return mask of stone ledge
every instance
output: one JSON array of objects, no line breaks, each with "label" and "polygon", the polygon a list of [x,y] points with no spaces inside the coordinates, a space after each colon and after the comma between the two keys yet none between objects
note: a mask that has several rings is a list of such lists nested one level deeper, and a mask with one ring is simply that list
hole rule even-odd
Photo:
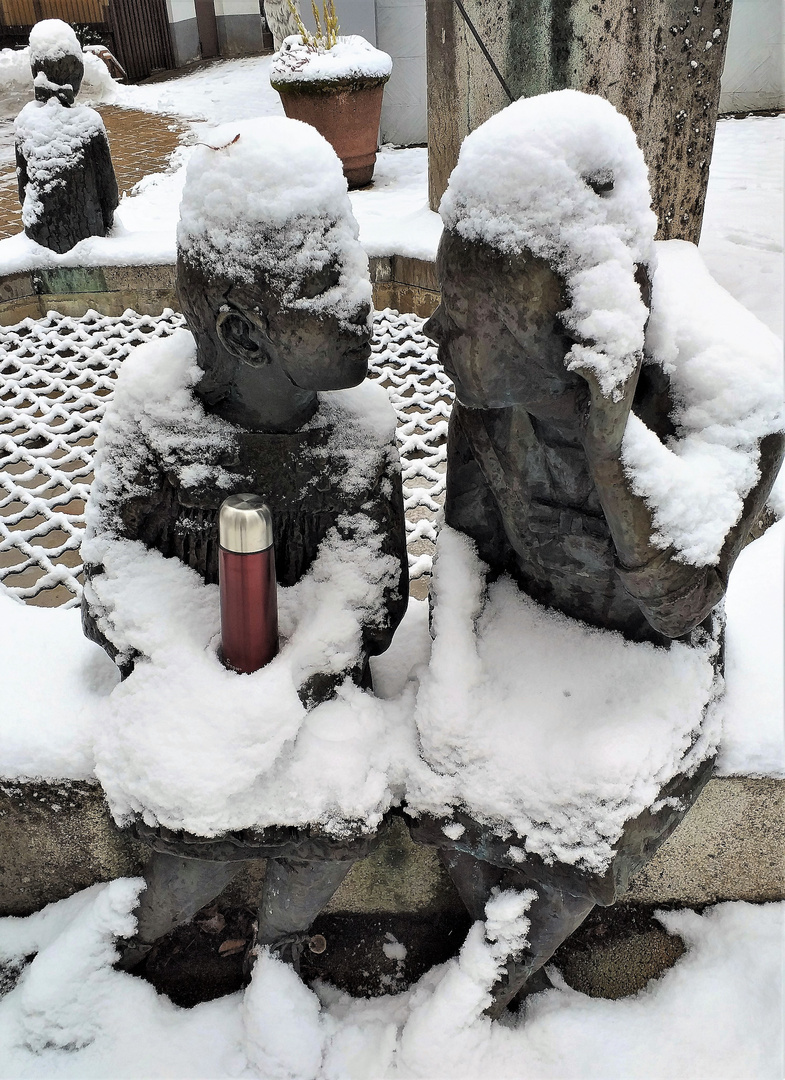
[{"label": "stone ledge", "polygon": [[[785,899],[785,780],[717,777],[709,783],[686,820],[633,881],[623,903],[697,905],[728,900],[763,902]],[[120,833],[112,822],[99,785],[83,782],[24,782],[0,781],[0,915],[24,915],[99,881],[140,873],[146,850]],[[353,869],[327,909],[329,913],[435,913],[460,909],[459,899],[433,851],[413,844],[400,821],[384,845]],[[226,901],[255,907],[265,865],[261,863],[248,865],[227,891]]]},{"label": "stone ledge", "polygon": [[[26,318],[42,318],[52,309],[79,318],[91,309],[109,316],[120,316],[129,306],[141,314],[160,315],[166,307],[178,310],[174,264],[89,267],[56,267],[0,276],[0,326],[12,325]],[[375,307],[380,310],[388,307],[429,317],[440,300],[434,262],[395,256],[369,259]]]}]

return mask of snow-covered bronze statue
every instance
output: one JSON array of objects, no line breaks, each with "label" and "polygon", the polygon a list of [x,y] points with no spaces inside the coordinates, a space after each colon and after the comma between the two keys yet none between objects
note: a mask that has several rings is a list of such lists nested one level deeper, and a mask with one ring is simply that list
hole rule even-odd
[{"label": "snow-covered bronze statue", "polygon": [[[102,432],[84,553],[88,566],[83,609],[85,631],[108,650],[127,678],[115,693],[97,770],[117,820],[129,823],[156,850],[140,905],[138,938],[123,959],[128,967],[160,936],[216,896],[248,858],[269,858],[257,940],[295,959],[308,939],[308,928],[355,861],[373,845],[391,796],[382,782],[386,721],[369,687],[369,657],[386,649],[407,605],[408,579],[400,470],[394,435],[394,415],[384,390],[365,380],[370,353],[371,311],[367,258],[360,245],[339,160],[327,142],[306,124],[274,117],[218,129],[189,163],[178,234],[178,288],[188,327],[128,358]],[[240,676],[223,668],[218,653],[218,509],[227,496],[243,492],[260,495],[272,512],[279,599],[281,650],[269,666]]]},{"label": "snow-covered bronze statue", "polygon": [[103,121],[97,112],[89,107],[73,105],[85,74],[82,51],[73,29],[61,20],[51,19],[37,23],[30,33],[30,58],[35,90],[35,100],[24,107],[15,121],[16,163],[23,224],[26,236],[57,253],[64,253],[86,238],[94,235],[103,236],[110,230],[118,200],[118,189]]},{"label": "snow-covered bronze statue", "polygon": [[440,209],[446,227],[437,257],[443,301],[425,329],[439,344],[440,361],[454,380],[457,398],[449,428],[445,522],[435,568],[432,665],[421,686],[417,720],[424,758],[432,771],[409,791],[415,836],[437,847],[471,913],[479,920],[496,889],[525,897],[525,943],[499,969],[490,1012],[497,1015],[597,903],[608,905],[676,826],[710,777],[719,734],[712,704],[721,687],[721,602],[732,566],[762,511],[783,457],[782,378],[776,350],[761,326],[712,283],[692,244],[656,244],[645,167],[629,123],[602,99],[568,91],[517,102],[468,137]]}]

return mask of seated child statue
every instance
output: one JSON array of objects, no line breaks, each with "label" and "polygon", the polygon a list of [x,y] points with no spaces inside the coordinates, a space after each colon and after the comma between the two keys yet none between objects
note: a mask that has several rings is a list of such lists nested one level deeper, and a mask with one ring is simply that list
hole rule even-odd
[{"label": "seated child statue", "polygon": [[[148,604],[149,620],[177,618],[177,601],[159,595],[145,576],[155,567],[184,583],[193,570],[208,586],[218,581],[218,507],[230,495],[248,491],[264,499],[272,513],[277,577],[283,601],[310,581],[306,610],[278,658],[255,675],[228,675],[217,662],[209,625],[192,677],[171,668],[171,679],[180,678],[195,715],[160,717],[170,736],[152,730],[148,752],[164,775],[167,747],[181,740],[206,777],[216,773],[194,735],[203,695],[193,687],[202,676],[219,688],[207,738],[218,738],[235,701],[249,710],[249,761],[269,733],[326,706],[345,684],[370,687],[369,658],[387,648],[407,606],[408,572],[400,469],[391,408],[382,388],[365,380],[370,353],[371,293],[366,255],[359,243],[340,163],[331,147],[313,128],[296,121],[268,118],[220,128],[196,149],[188,168],[178,233],[177,285],[188,328],[128,360],[102,431],[88,518],[83,622],[86,634],[104,646],[123,672],[123,693],[144,693],[140,669],[164,664],[154,638],[124,633],[131,605]],[[277,817],[274,781],[254,774],[246,791],[215,789],[223,810],[209,819],[208,795],[190,780],[175,748],[168,796],[138,786],[146,769],[134,766],[120,778],[119,759],[138,753],[145,735],[120,727],[99,774],[113,810],[155,849],[138,912],[138,937],[122,958],[132,967],[157,938],[214,898],[248,859],[268,858],[257,939],[296,961],[311,923],[356,860],[376,842],[376,829],[357,819],[336,827],[334,804],[317,820],[291,808]],[[303,660],[292,677],[297,692],[278,707],[273,696],[282,671],[294,672],[294,655]],[[209,604],[208,622],[218,609],[215,593],[202,587],[197,604]],[[283,801],[298,801],[297,780],[279,781]],[[193,628],[184,616],[178,634],[188,639]],[[280,738],[282,755],[292,743],[292,731]],[[335,615],[319,622],[321,603]]]},{"label": "seated child statue", "polygon": [[[775,358],[731,355],[714,326],[723,310],[698,323],[701,305],[682,300],[689,286],[714,288],[693,247],[677,241],[655,246],[645,166],[628,122],[601,98],[566,91],[517,102],[468,137],[440,210],[446,226],[437,255],[442,303],[426,326],[457,392],[449,428],[445,524],[474,542],[492,591],[512,579],[526,596],[533,634],[551,621],[563,638],[583,633],[587,649],[601,638],[619,640],[617,656],[645,655],[655,662],[703,648],[720,670],[722,620],[711,614],[724,596],[731,568],[761,514],[782,460],[784,443]],[[711,774],[716,743],[700,735],[707,699],[718,692],[718,676],[696,709],[695,724],[649,802],[605,836],[612,850],[597,857],[578,828],[580,801],[545,820],[523,790],[492,800],[482,794],[452,798],[453,817],[413,806],[413,835],[437,847],[471,913],[480,920],[493,889],[533,890],[527,948],[510,960],[494,988],[490,1015],[498,1015],[597,903],[610,904],[683,817]],[[459,773],[457,748],[481,719],[467,707],[466,731],[443,740],[442,769]],[[440,707],[434,696],[418,720],[423,746],[437,745],[432,713]],[[532,830],[526,836],[499,810],[518,799]],[[529,693],[533,727],[542,704],[533,685],[521,686],[517,704]],[[437,579],[434,656],[443,630]],[[590,789],[577,758],[568,768]],[[490,663],[487,640],[476,647],[482,663]],[[519,640],[521,665],[535,642]],[[539,799],[549,780],[540,774],[534,780]],[[623,672],[611,669],[608,699]],[[589,717],[578,713],[568,722],[585,727]],[[707,324],[715,339],[696,343]],[[561,845],[541,839],[562,830]],[[596,813],[608,806],[608,785]]]},{"label": "seated child statue", "polygon": [[67,252],[83,239],[92,236],[104,236],[112,228],[114,212],[118,204],[118,188],[105,129],[100,115],[90,107],[73,105],[85,74],[82,51],[73,29],[61,20],[51,19],[37,23],[30,33],[30,56],[36,99],[24,107],[15,120],[16,163],[23,224],[26,235],[37,243],[58,253]]}]

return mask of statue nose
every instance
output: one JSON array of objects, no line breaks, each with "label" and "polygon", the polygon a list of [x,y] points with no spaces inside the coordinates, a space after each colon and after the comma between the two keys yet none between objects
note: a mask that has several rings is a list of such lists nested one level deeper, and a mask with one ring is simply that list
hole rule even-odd
[{"label": "statue nose", "polygon": [[440,304],[429,319],[425,323],[423,327],[423,333],[437,343],[441,342],[442,316],[441,318],[442,309]]},{"label": "statue nose", "polygon": [[359,306],[354,314],[350,317],[349,321],[352,325],[363,326],[367,323],[371,312],[371,305],[367,303],[364,303]]}]

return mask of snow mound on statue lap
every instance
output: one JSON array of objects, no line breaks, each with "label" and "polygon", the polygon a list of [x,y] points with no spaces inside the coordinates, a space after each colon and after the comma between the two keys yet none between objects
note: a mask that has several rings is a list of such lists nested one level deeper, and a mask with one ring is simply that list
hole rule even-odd
[{"label": "snow mound on statue lap", "polygon": [[668,375],[676,407],[671,418],[676,428],[675,436],[663,443],[636,415],[630,415],[622,448],[623,462],[637,493],[645,498],[653,513],[653,543],[662,548],[675,547],[677,559],[696,565],[716,565],[728,532],[741,516],[744,499],[759,478],[759,440],[783,429],[783,397],[785,393],[780,340],[713,280],[695,246],[675,240],[657,244],[658,261],[653,283],[651,316],[646,335],[646,350]]},{"label": "snow mound on statue lap", "polygon": [[[281,117],[266,117],[217,127],[209,135],[209,144],[197,146],[190,160],[181,204],[177,240],[181,255],[210,274],[251,285],[261,276],[279,289],[284,305],[350,317],[361,303],[371,303],[367,256],[361,247],[341,164],[330,144],[311,125]],[[340,281],[314,297],[303,296],[303,286],[309,276],[322,271],[332,265],[340,271]]]},{"label": "snow mound on statue lap", "polygon": [[67,56],[83,57],[82,49],[72,27],[60,19],[46,19],[35,24],[30,32],[29,43],[31,60],[36,61],[47,59],[57,59]]},{"label": "snow mound on statue lap", "polygon": [[340,36],[332,49],[314,48],[304,44],[300,34],[287,37],[283,42],[280,50],[274,56],[269,79],[273,85],[290,83],[346,81],[389,78],[392,70],[392,59],[388,54],[372,46],[366,39],[358,35]]},{"label": "snow mound on statue lap", "polygon": [[599,872],[606,870],[625,823],[655,803],[663,786],[679,773],[691,773],[716,750],[720,726],[715,708],[703,713],[716,691],[712,659],[719,646],[707,636],[694,646],[674,641],[669,649],[625,641],[619,633],[597,630],[537,605],[508,576],[497,580],[484,596],[485,568],[468,539],[445,525],[440,534],[434,571],[433,645],[429,667],[422,675],[415,715],[423,760],[428,767],[410,778],[407,803],[412,813],[449,814],[453,807],[525,838],[525,848],[545,858]]},{"label": "snow mound on statue lap", "polygon": [[[515,255],[527,250],[548,261],[565,279],[571,305],[561,316],[579,342],[566,357],[567,366],[586,366],[595,372],[605,395],[615,393],[633,371],[643,346],[647,310],[634,277],[637,263],[653,266],[656,219],[651,210],[646,166],[629,121],[602,98],[569,89],[514,102],[466,137],[439,210],[446,227],[468,240],[482,242],[504,254]],[[608,181],[613,182],[613,189],[598,195],[590,185]]]}]

